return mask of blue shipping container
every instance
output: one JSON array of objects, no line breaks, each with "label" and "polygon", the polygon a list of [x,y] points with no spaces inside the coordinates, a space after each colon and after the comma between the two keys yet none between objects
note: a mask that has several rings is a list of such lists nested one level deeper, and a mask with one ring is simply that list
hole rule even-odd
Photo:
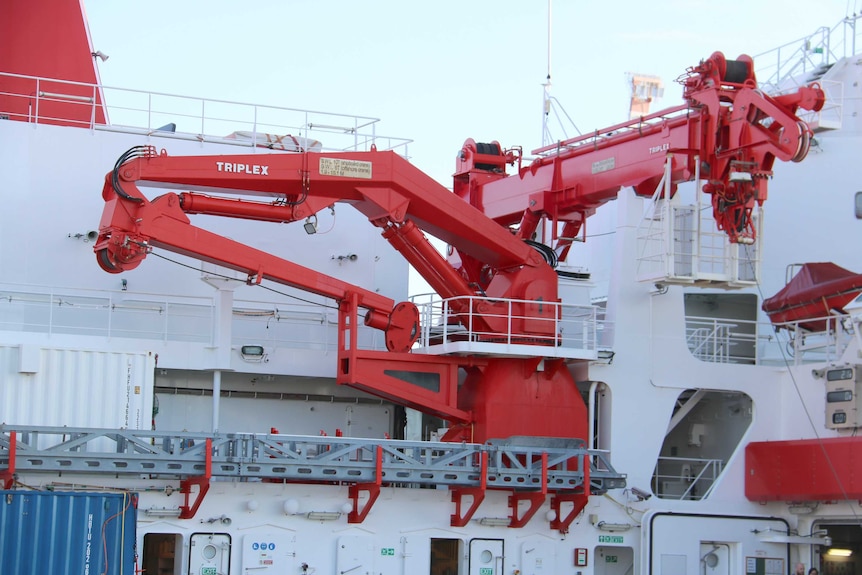
[{"label": "blue shipping container", "polygon": [[6,491],[0,490],[0,573],[20,575],[135,575],[135,559],[136,496],[130,493],[82,493],[74,492]]}]

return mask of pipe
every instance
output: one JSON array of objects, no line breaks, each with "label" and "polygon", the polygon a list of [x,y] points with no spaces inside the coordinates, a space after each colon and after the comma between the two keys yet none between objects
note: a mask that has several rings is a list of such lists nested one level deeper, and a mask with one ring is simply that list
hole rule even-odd
[{"label": "pipe", "polygon": [[218,433],[219,423],[219,410],[221,386],[221,371],[216,369],[213,373],[213,389],[212,412],[212,430],[214,433]]},{"label": "pipe", "polygon": [[595,436],[595,395],[600,381],[591,381],[588,397],[588,423],[589,427],[587,449],[596,449],[595,442],[596,437]]}]

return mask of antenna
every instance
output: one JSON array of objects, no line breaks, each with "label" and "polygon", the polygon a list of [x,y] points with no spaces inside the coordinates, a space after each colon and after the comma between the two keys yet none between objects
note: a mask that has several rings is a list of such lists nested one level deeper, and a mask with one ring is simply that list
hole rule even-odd
[{"label": "antenna", "polygon": [[549,123],[552,111],[565,140],[569,138],[566,132],[566,126],[563,122],[564,118],[579,136],[581,133],[577,126],[559,102],[550,95],[551,83],[552,53],[552,0],[548,0],[548,34],[547,57],[547,69],[546,80],[544,84],[542,127],[542,146],[548,146],[561,138],[552,138]]},{"label": "antenna", "polygon": [[552,0],[548,0],[547,61],[547,71],[546,80],[542,87],[544,88],[543,95],[542,140],[542,146],[550,144],[550,136],[548,126],[548,121],[551,108],[550,90],[551,86],[551,65],[552,43]]}]

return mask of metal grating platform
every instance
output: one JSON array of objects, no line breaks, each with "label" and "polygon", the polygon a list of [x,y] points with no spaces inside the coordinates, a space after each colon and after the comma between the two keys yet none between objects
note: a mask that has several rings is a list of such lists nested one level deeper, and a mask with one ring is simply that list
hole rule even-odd
[{"label": "metal grating platform", "polygon": [[[517,438],[480,445],[475,444],[239,433],[198,433],[0,425],[0,475],[33,473],[100,474],[184,478],[205,475],[207,462],[207,443],[211,445],[211,477],[311,482],[364,483],[376,481],[378,446],[381,454],[381,484],[406,486],[475,486],[481,483],[481,461],[483,452],[488,454],[486,483],[489,488],[541,490],[543,473],[547,473],[547,490],[569,491],[581,488],[585,477],[583,465],[589,461],[590,493],[597,494],[625,486],[625,477],[612,469],[605,452],[585,449],[582,441],[551,438]],[[14,456],[10,467],[10,449],[14,444]],[[547,463],[544,470],[542,461],[545,454]]]}]

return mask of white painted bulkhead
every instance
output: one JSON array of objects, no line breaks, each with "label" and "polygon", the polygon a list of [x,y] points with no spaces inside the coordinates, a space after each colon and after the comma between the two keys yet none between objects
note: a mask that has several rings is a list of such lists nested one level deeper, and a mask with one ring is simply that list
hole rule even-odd
[{"label": "white painted bulkhead", "polygon": [[[35,474],[19,477],[29,487],[117,488],[139,493],[138,550],[145,552],[147,534],[174,534],[176,546],[166,575],[251,574],[369,573],[399,575],[428,572],[485,575],[557,573],[575,575],[782,575],[798,560],[814,565],[817,546],[765,540],[759,533],[810,534],[816,521],[855,520],[857,502],[837,502],[802,518],[782,503],[765,504],[744,499],[746,442],[835,436],[841,433],[823,429],[823,383],[812,375],[812,366],[718,364],[695,359],[686,343],[685,287],[659,288],[636,281],[636,227],[644,206],[627,191],[609,208],[614,216],[589,222],[592,233],[610,233],[573,252],[570,263],[585,263],[594,273],[597,297],[606,298],[614,361],[594,363],[582,381],[599,381],[613,401],[599,407],[597,426],[615,469],[627,474],[628,488],[592,498],[565,535],[549,529],[547,501],[525,529],[480,524],[509,516],[508,491],[490,491],[467,528],[450,527],[453,503],[448,489],[386,487],[362,524],[347,524],[347,485],[214,481],[194,519],[166,518],[183,503],[178,481],[146,478],[118,479],[102,475],[63,477]],[[26,417],[12,405],[22,387],[32,384],[25,401],[63,397],[33,385],[40,377],[67,389],[93,412],[68,404],[45,423],[110,427],[146,421],[147,410],[153,411],[157,429],[208,431],[214,424],[211,410],[214,369],[221,373],[220,430],[316,434],[321,432],[380,438],[400,425],[393,406],[335,386],[335,313],[238,282],[219,280],[222,294],[201,279],[200,263],[165,253],[191,269],[151,256],[134,271],[116,277],[100,271],[85,235],[97,225],[103,176],[123,150],[142,141],[139,136],[3,122],[0,155],[9,160],[0,187],[6,207],[0,214],[0,356],[4,421]],[[819,145],[801,165],[778,165],[766,209],[763,280],[757,301],[781,288],[787,263],[829,261],[862,272],[858,248],[862,227],[851,215],[862,140],[856,131],[818,135]],[[644,499],[631,488],[649,494],[655,466],[681,393],[691,388],[748,395],[752,405],[751,422],[708,497],[698,500]],[[306,236],[300,227],[229,221],[216,224],[222,234],[400,300],[407,298],[407,266],[360,214],[339,206],[334,223],[321,218],[320,230],[332,225],[332,233]],[[122,364],[133,360],[143,390],[150,386],[155,400],[134,405],[136,416],[110,423],[98,407],[123,405],[108,398],[129,381]],[[153,138],[172,155],[239,152],[236,148]],[[70,373],[62,366],[79,357],[102,363]],[[241,345],[262,345],[266,356],[242,357]],[[434,541],[451,542],[452,553],[436,559]],[[859,361],[859,348],[851,346],[836,362]],[[845,82],[858,88],[858,66]],[[26,415],[27,423],[43,423],[35,411]],[[97,386],[83,380],[99,377]]]}]

